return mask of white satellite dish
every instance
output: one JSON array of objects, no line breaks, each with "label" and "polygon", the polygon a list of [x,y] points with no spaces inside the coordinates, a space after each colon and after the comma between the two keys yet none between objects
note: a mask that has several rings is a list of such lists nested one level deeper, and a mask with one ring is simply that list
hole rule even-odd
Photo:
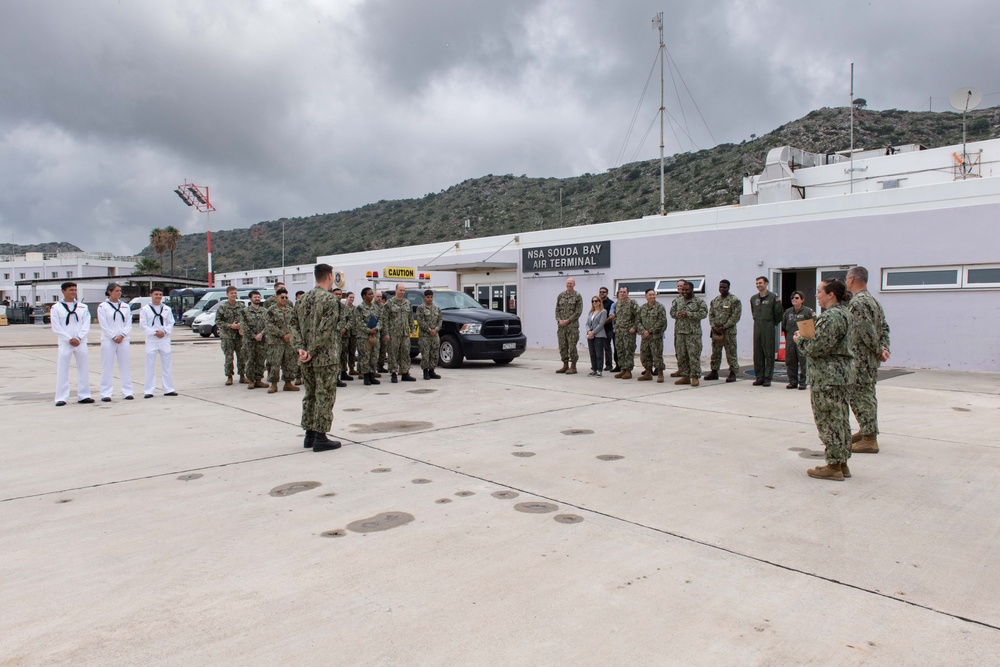
[{"label": "white satellite dish", "polygon": [[977,108],[982,101],[983,96],[980,90],[969,87],[963,87],[956,90],[950,95],[949,100],[950,105],[956,110],[965,112]]}]

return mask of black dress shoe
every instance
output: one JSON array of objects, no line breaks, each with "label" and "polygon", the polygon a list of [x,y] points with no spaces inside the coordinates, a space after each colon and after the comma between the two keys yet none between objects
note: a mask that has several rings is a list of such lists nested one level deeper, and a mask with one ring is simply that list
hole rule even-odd
[{"label": "black dress shoe", "polygon": [[83,399],[78,400],[78,404],[91,404],[95,402],[93,398],[88,397]]},{"label": "black dress shoe", "polygon": [[134,400],[134,399],[133,395],[129,395],[124,397],[124,400]]},{"label": "black dress shoe", "polygon": [[798,387],[797,383],[790,383],[786,385],[786,389],[795,389]]},{"label": "black dress shoe", "polygon": [[762,386],[766,387],[770,387],[771,385],[771,381],[766,379],[762,381]]},{"label": "black dress shoe", "polygon": [[339,388],[344,388],[347,386],[346,383],[339,379],[338,379],[335,385]]},{"label": "black dress shoe", "polygon": [[800,384],[798,388],[800,390],[807,390],[807,385],[805,384]]},{"label": "black dress shoe", "polygon": [[148,399],[153,398],[153,394],[144,394],[144,399]]},{"label": "black dress shoe", "polygon": [[333,450],[342,447],[342,442],[328,439],[326,434],[317,432],[315,435],[313,442],[313,451],[317,452]]},{"label": "black dress shoe", "polygon": [[163,395],[166,396],[178,396],[178,394],[179,393],[171,391],[173,392],[164,393]]},{"label": "black dress shoe", "polygon": [[303,444],[303,448],[312,448],[316,434],[315,431],[307,430],[304,437]]},{"label": "black dress shoe", "polygon": [[759,378],[756,378],[753,383],[753,386],[761,386],[765,381]]},{"label": "black dress shoe", "polygon": [[66,405],[66,402],[64,401],[57,401],[55,404],[56,407],[61,407]]},{"label": "black dress shoe", "polygon": [[110,402],[113,400],[109,397],[102,397],[101,400],[101,402]]},{"label": "black dress shoe", "polygon": [[728,383],[736,382],[737,378],[735,373],[730,373],[727,378],[726,381]]}]

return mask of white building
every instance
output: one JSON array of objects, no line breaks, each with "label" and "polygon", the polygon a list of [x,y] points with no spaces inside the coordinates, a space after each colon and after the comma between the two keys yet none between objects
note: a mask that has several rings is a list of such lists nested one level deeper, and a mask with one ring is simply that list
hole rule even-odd
[{"label": "white building", "polygon": [[[343,273],[345,289],[356,291],[370,283],[365,273],[406,266],[430,274],[432,286],[465,290],[486,306],[519,314],[530,346],[556,347],[555,298],[571,275],[586,299],[604,285],[612,291],[624,284],[634,293],[653,287],[667,306],[675,293],[677,278],[693,279],[699,291],[710,301],[721,278],[730,279],[733,292],[745,302],[738,340],[742,357],[750,357],[752,324],[747,306],[757,275],[767,276],[788,307],[792,290],[803,290],[811,307],[817,282],[828,276],[843,276],[851,266],[864,265],[870,273],[869,289],[883,305],[891,328],[892,366],[1000,372],[1000,311],[997,300],[1000,282],[1000,139],[928,150],[915,146],[856,152],[853,160],[840,154],[817,155],[786,147],[771,150],[762,174],[745,178],[741,204],[632,220],[316,258]],[[672,354],[672,323],[665,342],[665,353]],[[710,351],[710,339],[705,335],[705,355]]]},{"label": "white building", "polygon": [[[0,303],[9,298],[11,302],[27,302],[31,305],[58,301],[61,297],[60,283],[77,279],[107,276],[110,282],[116,276],[131,274],[138,259],[134,256],[118,256],[108,253],[74,252],[46,253],[30,252],[23,255],[1,255],[0,261]],[[104,300],[106,285],[103,281],[79,282],[78,291],[79,298],[85,302],[99,302]],[[21,281],[47,281],[34,286],[15,284]]]},{"label": "white building", "polygon": [[314,270],[316,263],[291,266],[218,273],[214,275],[216,287],[226,287],[233,285],[239,288],[263,287],[273,288],[275,283],[284,281],[285,287],[293,298],[297,291],[309,291],[315,287]]}]

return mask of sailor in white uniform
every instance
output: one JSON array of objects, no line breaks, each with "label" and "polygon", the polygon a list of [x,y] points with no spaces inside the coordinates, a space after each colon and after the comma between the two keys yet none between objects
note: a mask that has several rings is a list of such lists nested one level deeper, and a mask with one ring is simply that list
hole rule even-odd
[{"label": "sailor in white uniform", "polygon": [[102,369],[100,392],[102,402],[110,402],[113,393],[114,375],[114,365],[117,360],[122,394],[125,400],[133,400],[133,391],[129,367],[130,336],[132,328],[132,316],[128,305],[120,300],[122,290],[119,284],[111,282],[106,291],[107,300],[98,306],[98,319],[101,329],[101,353]]},{"label": "sailor in white uniform", "polygon": [[75,359],[78,379],[77,388],[78,403],[86,404],[94,402],[90,391],[87,345],[87,338],[91,321],[90,311],[87,306],[77,301],[77,285],[73,282],[66,282],[61,285],[63,300],[53,305],[50,311],[51,326],[58,339],[57,368],[57,384],[54,404],[58,407],[65,406],[70,394],[69,371],[71,357]]},{"label": "sailor in white uniform", "polygon": [[174,321],[171,309],[162,303],[163,289],[155,286],[150,293],[152,303],[140,308],[140,329],[145,335],[145,363],[144,398],[152,398],[155,392],[155,364],[157,355],[160,355],[163,396],[177,396],[173,385],[170,344]]}]

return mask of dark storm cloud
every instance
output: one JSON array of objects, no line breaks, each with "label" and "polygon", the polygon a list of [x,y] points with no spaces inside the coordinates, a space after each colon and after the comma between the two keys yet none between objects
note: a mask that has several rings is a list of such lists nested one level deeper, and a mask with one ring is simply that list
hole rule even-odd
[{"label": "dark storm cloud", "polygon": [[982,0],[950,5],[931,1],[806,3],[783,0],[722,0],[702,3],[638,0],[515,0],[507,2],[355,0],[123,2],[96,0],[86,3],[16,0],[7,4],[0,28],[0,176],[0,241],[67,240],[88,249],[133,252],[143,247],[150,228],[172,224],[187,232],[204,229],[205,219],[183,206],[170,191],[185,179],[212,186],[214,228],[244,227],[262,220],[348,209],[381,199],[416,197],[486,173],[568,176],[605,170],[622,160],[649,159],[658,154],[658,71],[654,73],[624,154],[622,143],[657,53],[657,36],[649,20],[664,11],[666,45],[676,65],[666,76],[666,107],[675,121],[665,131],[668,154],[762,134],[817,107],[847,105],[850,62],[857,64],[855,93],[875,108],[945,109],[948,92],[963,84],[1000,92],[994,66],[1000,49],[990,31],[1000,23],[1000,5]]}]

